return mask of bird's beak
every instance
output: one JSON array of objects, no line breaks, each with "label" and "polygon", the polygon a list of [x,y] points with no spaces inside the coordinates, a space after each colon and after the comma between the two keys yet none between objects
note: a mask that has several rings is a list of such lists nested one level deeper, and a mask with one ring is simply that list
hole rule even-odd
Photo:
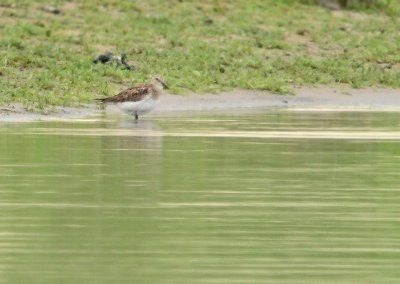
[{"label": "bird's beak", "polygon": [[169,89],[169,88],[163,81],[162,83],[162,87],[163,85],[164,89]]}]

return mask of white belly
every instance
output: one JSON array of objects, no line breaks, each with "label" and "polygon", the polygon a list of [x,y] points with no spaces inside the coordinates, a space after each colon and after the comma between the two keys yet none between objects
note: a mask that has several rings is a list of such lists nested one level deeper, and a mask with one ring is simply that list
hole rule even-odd
[{"label": "white belly", "polygon": [[130,113],[134,115],[135,113],[140,114],[146,113],[150,111],[156,107],[158,103],[158,100],[155,100],[151,98],[140,101],[134,102],[126,102],[118,103],[117,106],[122,110],[126,112]]}]

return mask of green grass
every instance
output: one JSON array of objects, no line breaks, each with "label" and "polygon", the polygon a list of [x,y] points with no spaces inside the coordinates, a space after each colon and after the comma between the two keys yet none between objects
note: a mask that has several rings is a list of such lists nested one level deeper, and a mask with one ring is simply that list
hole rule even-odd
[{"label": "green grass", "polygon": [[[400,87],[399,14],[399,5],[397,1],[381,1],[379,6],[358,11],[353,10],[336,12],[331,12],[317,6],[304,4],[294,0],[208,0],[202,1],[176,0],[124,1],[120,0],[86,1],[66,1],[0,0],[0,103],[20,102],[29,108],[36,109],[56,105],[70,106],[92,101],[96,97],[109,96],[124,87],[144,81],[152,74],[163,74],[174,93],[197,92],[216,92],[237,88],[267,90],[279,93],[288,93],[296,86],[345,84],[356,88],[372,86]],[[114,66],[93,64],[92,59],[105,49],[115,52],[125,52],[136,69],[132,71],[120,70]],[[42,10],[43,6],[52,4],[62,9],[61,15],[54,15]]]}]

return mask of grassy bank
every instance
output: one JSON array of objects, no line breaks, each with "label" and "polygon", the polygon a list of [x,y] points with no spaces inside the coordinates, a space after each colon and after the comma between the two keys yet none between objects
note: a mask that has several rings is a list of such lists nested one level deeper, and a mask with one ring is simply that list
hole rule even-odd
[{"label": "grassy bank", "polygon": [[[143,81],[151,74],[163,74],[174,93],[194,92],[216,92],[232,88],[261,89],[287,94],[296,85],[331,84],[345,84],[354,87],[379,86],[400,87],[400,61],[399,38],[400,22],[397,16],[374,10],[359,12],[352,10],[331,12],[317,6],[302,4],[298,1],[248,0],[169,1],[153,0],[149,1],[95,0],[81,1],[38,1],[26,0],[16,1],[2,0],[0,4],[0,102],[21,102],[29,108],[40,108],[52,105],[75,105],[90,101],[94,98],[111,95],[123,87]],[[94,56],[106,50],[126,53],[130,64],[135,68],[131,72],[111,65],[92,64]],[[53,14],[45,9],[50,4],[59,7],[61,14]]]}]

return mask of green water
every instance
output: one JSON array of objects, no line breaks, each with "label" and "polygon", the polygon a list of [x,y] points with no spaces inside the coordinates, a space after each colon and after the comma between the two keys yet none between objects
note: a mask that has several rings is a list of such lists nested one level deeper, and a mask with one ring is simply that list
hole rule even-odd
[{"label": "green water", "polygon": [[254,115],[153,118],[134,124],[125,117],[110,117],[74,122],[43,122],[16,124],[0,124],[0,283],[281,283],[400,283],[400,116],[395,113],[331,113],[271,112]]}]

